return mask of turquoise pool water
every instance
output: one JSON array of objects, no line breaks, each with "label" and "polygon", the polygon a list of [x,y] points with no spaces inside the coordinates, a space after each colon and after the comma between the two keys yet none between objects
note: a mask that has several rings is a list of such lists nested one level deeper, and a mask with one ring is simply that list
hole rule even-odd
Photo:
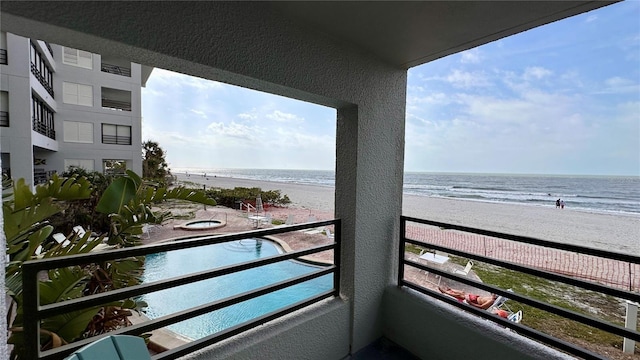
[{"label": "turquoise pool water", "polygon": [[[319,268],[292,261],[285,261],[220,277],[144,295],[142,299],[149,304],[145,314],[152,319],[211,302],[317,270]],[[279,249],[272,241],[256,239],[246,239],[238,241],[151,255],[147,256],[143,283],[149,283],[155,281],[257,259],[274,255],[280,253]],[[192,339],[198,339],[249,320],[331,289],[333,282],[333,275],[326,275],[319,278],[284,289],[170,326],[169,329]]]}]

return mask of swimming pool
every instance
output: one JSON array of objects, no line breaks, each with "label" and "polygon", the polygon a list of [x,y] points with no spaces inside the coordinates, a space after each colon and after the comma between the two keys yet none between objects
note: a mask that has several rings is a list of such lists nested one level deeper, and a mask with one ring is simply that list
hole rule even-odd
[{"label": "swimming pool", "polygon": [[[144,295],[141,299],[147,302],[146,315],[153,319],[214,301],[315,271],[319,268],[294,261],[284,261],[278,263],[239,272],[195,283]],[[144,284],[160,280],[279,254],[281,250],[273,242],[263,239],[243,239],[245,240],[156,254],[147,256],[143,278]],[[333,276],[330,274],[237,304],[169,326],[170,330],[193,339],[198,339],[292,304],[333,288]]]}]

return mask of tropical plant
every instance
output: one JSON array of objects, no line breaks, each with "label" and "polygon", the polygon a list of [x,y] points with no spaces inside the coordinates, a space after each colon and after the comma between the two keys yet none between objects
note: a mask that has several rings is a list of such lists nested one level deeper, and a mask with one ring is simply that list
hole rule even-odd
[{"label": "tropical plant", "polygon": [[255,201],[258,195],[260,194],[263,204],[278,206],[289,204],[291,201],[287,195],[281,195],[281,190],[274,190],[264,191],[260,188],[254,188],[236,187],[233,189],[216,188],[207,190],[208,196],[214,199],[220,205],[233,208],[237,200],[250,203],[255,206]]},{"label": "tropical plant", "polygon": [[170,174],[165,158],[165,152],[159,145],[157,142],[147,141],[142,144],[143,156],[143,178],[149,179],[161,182],[163,182],[166,176]]},{"label": "tropical plant", "polygon": [[[44,258],[90,252],[108,237],[108,243],[117,247],[138,245],[144,223],[160,223],[168,217],[166,213],[155,214],[150,208],[151,204],[170,199],[179,199],[215,205],[215,201],[208,198],[201,191],[179,188],[168,190],[151,183],[145,183],[134,173],[129,171],[125,176],[113,180],[101,196],[96,208],[99,213],[107,214],[110,221],[109,231],[102,236],[94,238],[90,231],[81,237],[74,233],[68,236],[69,246],[64,246],[54,241],[52,246],[47,242],[54,228],[48,221],[52,216],[68,209],[74,202],[89,198],[92,192],[91,184],[83,177],[60,178],[55,175],[49,182],[37,187],[34,194],[22,179],[7,188],[7,194],[3,193],[3,213],[9,263],[6,268],[5,284],[12,301],[8,309],[7,319],[11,322],[9,343],[14,344],[11,359],[20,359],[23,352],[22,262],[40,256]],[[39,304],[44,305],[129,286],[140,283],[145,258],[137,257],[82,266],[76,266],[51,270],[39,285]],[[54,348],[79,339],[96,335],[130,324],[128,317],[146,305],[141,301],[126,299],[105,305],[82,309],[46,319],[41,322],[42,349]]]},{"label": "tropical plant", "polygon": [[73,227],[79,225],[86,229],[90,229],[94,233],[102,234],[108,232],[110,227],[110,220],[108,214],[104,214],[96,211],[96,207],[103,193],[115,178],[113,175],[105,175],[100,172],[94,171],[88,171],[82,168],[72,167],[61,175],[65,178],[74,177],[84,177],[92,184],[92,190],[90,196],[85,199],[81,199],[66,203],[63,211],[56,214],[49,219],[52,226],[59,232],[66,234],[71,233]]}]

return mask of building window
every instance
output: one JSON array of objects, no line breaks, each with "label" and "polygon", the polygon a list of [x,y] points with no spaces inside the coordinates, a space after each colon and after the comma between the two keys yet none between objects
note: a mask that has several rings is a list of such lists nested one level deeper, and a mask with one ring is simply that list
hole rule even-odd
[{"label": "building window", "polygon": [[89,123],[69,121],[64,121],[63,127],[64,127],[64,142],[85,143],[93,143],[93,124]]},{"label": "building window", "polygon": [[7,53],[7,47],[6,32],[0,32],[0,64],[8,64]]},{"label": "building window", "polygon": [[88,171],[94,171],[94,160],[90,159],[64,159],[64,165],[65,171],[69,171],[73,168],[81,168]]},{"label": "building window", "polygon": [[33,130],[37,132],[50,138],[55,140],[54,119],[54,112],[41,100],[32,94],[32,108]]},{"label": "building window", "polygon": [[4,91],[0,91],[0,127],[9,127],[9,115],[8,96],[8,92]]},{"label": "building window", "polygon": [[120,125],[106,124],[102,124],[102,143],[106,144],[127,145],[131,145],[131,126]]},{"label": "building window", "polygon": [[45,89],[52,97],[54,96],[53,87],[53,72],[51,68],[45,60],[45,58],[36,47],[34,43],[31,43],[31,49],[30,53],[31,63],[31,71],[32,73]]},{"label": "building window", "polygon": [[69,65],[89,69],[93,69],[92,62],[92,53],[85,51],[71,48],[67,47],[63,47],[63,63]]},{"label": "building window", "polygon": [[127,168],[126,164],[126,160],[106,159],[103,161],[104,173],[106,175],[124,175]]},{"label": "building window", "polygon": [[67,82],[63,82],[63,102],[67,104],[71,104],[85,106],[93,106],[93,86]]}]

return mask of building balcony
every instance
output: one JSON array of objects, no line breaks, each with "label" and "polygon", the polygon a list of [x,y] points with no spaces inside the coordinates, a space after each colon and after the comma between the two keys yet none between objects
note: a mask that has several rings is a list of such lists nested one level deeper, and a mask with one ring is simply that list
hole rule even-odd
[{"label": "building balcony", "polygon": [[127,77],[131,77],[131,71],[130,67],[126,67],[112,64],[104,63],[104,61],[101,65],[101,71],[107,73],[123,76]]},{"label": "building balcony", "polygon": [[48,93],[53,97],[54,97],[54,93],[52,85],[50,82],[50,79],[45,78],[45,77],[38,69],[36,65],[37,64],[31,63],[31,71],[32,73]]},{"label": "building balcony", "polygon": [[[80,308],[98,305],[279,262],[328,251],[333,251],[332,264],[311,273],[155,319],[137,323],[110,333],[136,335],[149,332],[332,273],[333,282],[332,289],[289,306],[199,339],[169,348],[156,348],[154,359],[189,359],[198,351],[200,358],[225,358],[229,351],[247,354],[279,346],[278,338],[297,339],[300,346],[289,344],[293,349],[323,348],[323,358],[338,360],[349,356],[349,338],[359,334],[350,334],[353,300],[340,296],[341,277],[356,276],[356,282],[367,282],[366,273],[345,268],[339,259],[343,242],[340,219],[215,236],[194,237],[180,241],[85,255],[24,262],[25,332],[30,359],[59,359],[96,339],[90,338],[54,349],[39,351],[38,334],[40,320]],[[574,321],[639,342],[640,332],[571,310],[493,285],[489,282],[478,282],[470,276],[441,268],[429,262],[421,262],[418,255],[406,250],[409,245],[438,253],[453,262],[455,256],[538,276],[603,294],[633,301],[640,301],[639,286],[640,257],[547,242],[539,240],[412,218],[402,217],[403,234],[399,238],[400,254],[397,286],[387,288],[379,301],[383,332],[381,338],[351,355],[353,359],[370,359],[389,351],[399,354],[397,359],[430,358],[445,358],[454,344],[466,349],[483,349],[493,358],[508,358],[529,355],[533,358],[561,358],[561,353],[535,341],[539,341],[567,353],[588,359],[601,357],[555,336],[544,334],[523,322],[501,318],[486,310],[474,307],[434,290],[432,282],[442,281],[494,293],[508,298],[510,308],[522,310],[524,305],[542,309],[562,319]],[[41,305],[31,294],[37,293],[37,275],[40,271],[69,266],[185,249],[320,227],[335,226],[334,240],[324,244],[244,263],[181,276],[53,304]],[[509,262],[501,260],[497,250],[504,249],[504,242],[514,242],[515,246],[537,246],[547,250],[576,252],[582,256],[623,263],[620,269],[628,269],[629,278],[610,276],[585,281],[580,273],[569,276],[566,272],[525,265],[516,257]],[[457,243],[453,233],[464,232],[479,238],[490,237],[491,241],[475,241],[468,237]],[[501,344],[501,339],[510,342],[511,348]],[[228,342],[223,348],[215,345],[223,341]],[[392,350],[384,350],[390,342]],[[229,341],[240,347],[229,346]],[[502,254],[514,253],[509,249]]]},{"label": "building balcony", "polygon": [[6,49],[0,49],[0,64],[8,64],[7,51]]},{"label": "building balcony", "polygon": [[40,122],[35,119],[34,118],[33,125],[33,130],[40,134],[41,134],[51,139],[55,140],[56,138],[56,133],[53,127],[49,126],[46,124],[42,122]]}]

